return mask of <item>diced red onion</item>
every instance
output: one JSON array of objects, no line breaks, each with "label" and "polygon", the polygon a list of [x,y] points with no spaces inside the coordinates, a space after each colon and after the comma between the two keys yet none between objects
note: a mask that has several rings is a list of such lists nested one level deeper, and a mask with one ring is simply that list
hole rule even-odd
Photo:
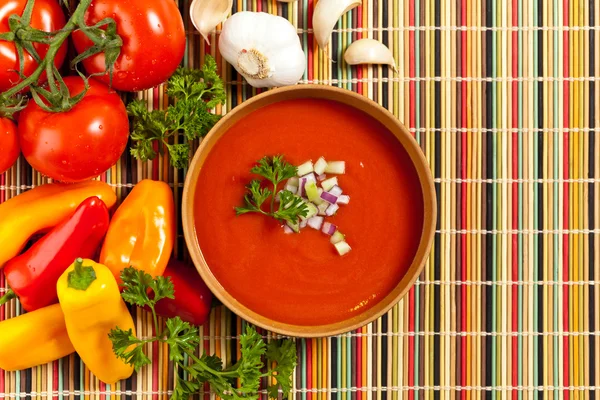
[{"label": "diced red onion", "polygon": [[308,183],[310,181],[317,182],[317,180],[315,174],[311,172],[305,175],[300,178],[301,179],[303,178],[307,180]]},{"label": "diced red onion", "polygon": [[307,179],[305,178],[301,178],[299,181],[299,185],[297,193],[300,197],[305,197],[306,193],[305,188],[307,181]]},{"label": "diced red onion", "polygon": [[297,177],[291,177],[286,183],[286,185],[289,185],[293,186],[298,187],[299,183],[299,178]]},{"label": "diced red onion", "polygon": [[306,227],[308,222],[308,219],[305,219],[300,221],[299,226],[301,229]]},{"label": "diced red onion", "polygon": [[320,157],[314,165],[314,170],[317,175],[319,175],[323,174],[324,171],[327,166],[327,161],[322,157]]},{"label": "diced red onion", "polygon": [[314,216],[310,218],[309,218],[307,223],[309,227],[314,228],[312,229],[320,230],[322,226],[324,221],[324,217],[320,216]]},{"label": "diced red onion", "polygon": [[320,198],[327,202],[331,204],[335,204],[337,202],[338,198],[339,197],[327,192],[324,192],[320,194]]},{"label": "diced red onion", "polygon": [[327,209],[326,211],[326,215],[329,216],[333,216],[338,210],[339,209],[339,205],[335,204],[331,204]]},{"label": "diced red onion", "polygon": [[350,196],[346,195],[342,195],[338,197],[337,205],[338,204],[349,204],[350,198]]},{"label": "diced red onion", "polygon": [[318,215],[322,215],[322,216],[326,215],[326,211],[330,204],[326,202],[322,202],[317,208],[318,208]]},{"label": "diced red onion", "polygon": [[327,191],[330,193],[334,195],[340,197],[338,196],[342,195],[343,191],[339,186],[335,185],[329,190]]},{"label": "diced red onion", "polygon": [[323,223],[322,232],[330,236],[334,234],[337,229],[338,228],[334,225],[328,222]]},{"label": "diced red onion", "polygon": [[296,194],[298,190],[298,187],[297,187],[289,184],[285,186],[285,190],[289,191],[293,194]]},{"label": "diced red onion", "polygon": [[327,175],[326,174],[322,174],[318,176],[318,180],[320,181],[324,181],[327,177]]},{"label": "diced red onion", "polygon": [[284,225],[283,230],[284,228],[284,233],[286,234],[290,234],[294,233],[294,230],[290,227],[288,225]]},{"label": "diced red onion", "polygon": [[345,162],[343,161],[331,161],[329,162],[328,162],[324,172],[326,173],[339,174],[344,174],[345,172]]}]

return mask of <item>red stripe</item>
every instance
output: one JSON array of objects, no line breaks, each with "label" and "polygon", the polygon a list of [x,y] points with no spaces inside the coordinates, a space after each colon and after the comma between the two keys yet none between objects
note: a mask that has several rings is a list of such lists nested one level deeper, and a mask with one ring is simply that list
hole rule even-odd
[{"label": "red stripe", "polygon": [[[356,358],[354,366],[356,373],[356,387],[361,389],[362,385],[362,337],[357,336],[354,341],[356,348]],[[359,390],[357,393],[357,400],[362,400],[363,393]],[[358,329],[354,332],[357,334],[361,334],[361,329]]]},{"label": "red stripe", "polygon": [[[63,372],[61,370],[59,373],[59,361],[57,360],[52,363],[52,369],[53,373],[52,377],[53,387],[58,393],[59,388],[59,374]],[[58,394],[57,395],[53,395],[53,399],[58,399]]]}]

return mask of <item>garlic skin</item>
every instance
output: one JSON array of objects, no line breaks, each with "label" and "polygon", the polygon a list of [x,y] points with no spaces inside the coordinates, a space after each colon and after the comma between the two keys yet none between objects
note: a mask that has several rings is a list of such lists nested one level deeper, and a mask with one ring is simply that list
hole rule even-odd
[{"label": "garlic skin", "polygon": [[254,87],[263,88],[283,86],[296,84],[302,77],[306,68],[305,56],[296,29],[287,19],[277,16],[262,12],[243,11],[236,13],[224,22],[219,41],[219,49],[222,56]]},{"label": "garlic skin", "polygon": [[353,42],[346,50],[344,54],[344,59],[349,65],[366,64],[385,64],[390,65],[395,72],[397,72],[396,63],[391,50],[382,43],[373,39],[365,38]]},{"label": "garlic skin", "polygon": [[314,8],[313,19],[313,29],[315,37],[320,48],[324,50],[326,49],[329,42],[332,31],[338,21],[342,15],[361,4],[363,0],[319,0]]},{"label": "garlic skin", "polygon": [[200,33],[207,43],[209,43],[208,35],[215,29],[217,25],[224,21],[231,12],[233,4],[233,0],[193,0],[190,6],[190,19],[194,26]]}]

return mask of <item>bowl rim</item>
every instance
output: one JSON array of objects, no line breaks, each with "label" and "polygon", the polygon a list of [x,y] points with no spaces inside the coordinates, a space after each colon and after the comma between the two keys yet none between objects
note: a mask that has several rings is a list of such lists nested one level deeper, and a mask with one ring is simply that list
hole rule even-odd
[{"label": "bowl rim", "polygon": [[[434,238],[437,220],[437,198],[432,174],[423,152],[406,127],[391,112],[367,97],[349,90],[330,86],[315,84],[304,84],[273,89],[257,95],[241,103],[224,115],[205,137],[196,151],[187,171],[182,196],[182,223],[186,245],[196,269],[213,294],[231,311],[250,323],[278,334],[293,337],[326,337],[346,333],[369,324],[387,312],[402,299],[417,279],[427,262]],[[198,179],[204,161],[214,145],[230,127],[254,111],[267,105],[286,100],[300,98],[316,98],[337,101],[365,112],[383,124],[399,141],[411,159],[419,179],[423,196],[423,224],[420,242],[412,262],[404,275],[389,294],[379,300],[374,306],[351,318],[325,325],[308,326],[290,324],[272,320],[255,312],[239,302],[229,294],[213,275],[204,257],[195,233],[195,219],[193,211],[193,205]]]}]

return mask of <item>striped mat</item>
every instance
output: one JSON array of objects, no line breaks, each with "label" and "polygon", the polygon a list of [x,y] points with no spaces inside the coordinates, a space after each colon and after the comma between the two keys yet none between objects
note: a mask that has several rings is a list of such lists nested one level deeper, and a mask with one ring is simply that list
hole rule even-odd
[{"label": "striped mat", "polygon": [[[320,340],[297,340],[299,359],[292,393],[294,400],[362,400],[537,399],[541,400],[600,399],[600,270],[600,141],[596,137],[600,120],[600,5],[597,0],[363,0],[362,6],[343,16],[335,29],[328,55],[317,49],[310,26],[316,0],[279,3],[274,0],[235,0],[233,9],[262,11],[285,16],[298,28],[308,67],[302,82],[333,85],[361,93],[386,107],[408,126],[425,153],[434,174],[439,204],[437,233],[431,256],[418,282],[406,297],[380,320],[348,334]],[[109,387],[98,382],[75,356],[19,373],[0,372],[0,398],[35,397],[102,399],[132,396],[143,399],[167,398],[173,384],[173,371],[162,346],[149,349],[154,364],[127,380]],[[260,91],[251,88],[221,58],[215,46],[206,45],[187,19],[188,0],[182,0],[181,8],[186,20],[189,43],[184,64],[198,68],[206,53],[215,56],[227,83],[227,104],[216,112],[225,113]],[[185,173],[172,170],[164,158],[143,165],[126,156],[101,178],[112,184],[121,199],[142,178],[162,179],[172,184],[179,203]],[[223,307],[216,307],[203,330],[203,344],[208,351],[229,359],[238,351],[236,338],[244,323]],[[366,36],[380,40],[392,48],[400,73],[379,67],[350,67],[343,62],[343,51],[352,41]],[[46,181],[20,159],[15,167],[0,177],[0,202]],[[137,94],[156,108],[164,108],[168,101],[161,88]],[[137,328],[142,335],[149,334],[149,314],[137,312]],[[0,320],[22,313],[18,303],[0,310]],[[181,228],[176,256],[187,258]]]}]

